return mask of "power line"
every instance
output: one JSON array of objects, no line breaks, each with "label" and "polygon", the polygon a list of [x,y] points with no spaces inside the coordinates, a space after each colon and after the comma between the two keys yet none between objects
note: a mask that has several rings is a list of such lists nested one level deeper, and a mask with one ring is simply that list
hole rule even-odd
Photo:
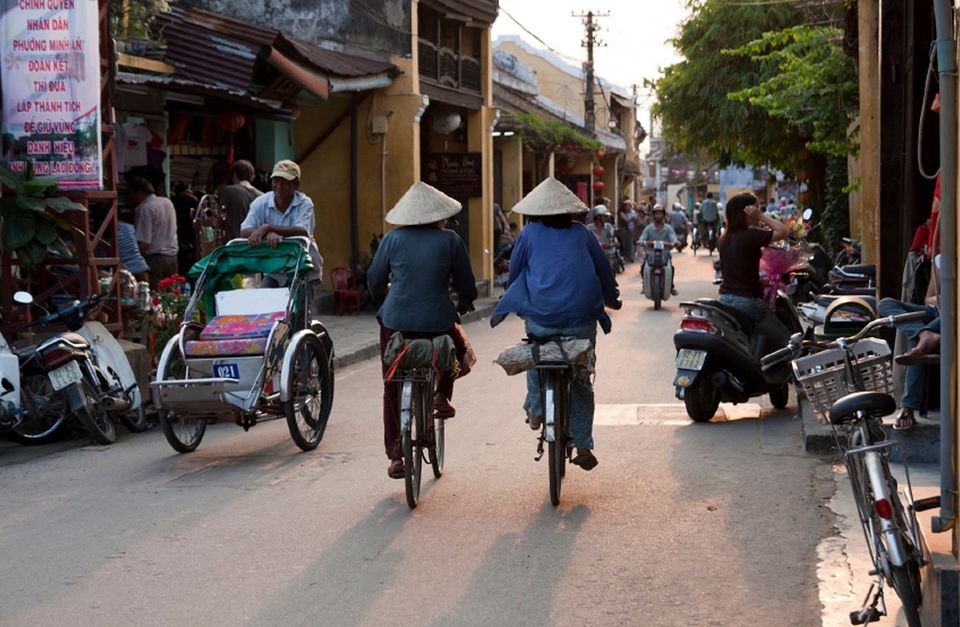
[{"label": "power line", "polygon": [[507,16],[525,32],[545,47],[550,51],[559,56],[579,63],[580,61],[568,56],[552,47],[513,16],[512,16],[503,6],[499,6],[499,11]]}]

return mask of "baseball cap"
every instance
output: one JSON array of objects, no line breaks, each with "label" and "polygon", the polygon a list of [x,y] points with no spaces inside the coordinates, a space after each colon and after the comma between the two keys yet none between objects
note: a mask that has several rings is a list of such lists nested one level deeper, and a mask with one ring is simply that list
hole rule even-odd
[{"label": "baseball cap", "polygon": [[293,160],[282,160],[277,162],[272,171],[271,178],[278,177],[291,181],[299,179],[301,175],[300,168]]}]

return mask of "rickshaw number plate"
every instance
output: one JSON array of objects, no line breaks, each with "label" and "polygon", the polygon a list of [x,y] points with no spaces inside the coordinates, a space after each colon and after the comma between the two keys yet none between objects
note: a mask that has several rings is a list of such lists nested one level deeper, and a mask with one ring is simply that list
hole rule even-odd
[{"label": "rickshaw number plate", "polygon": [[215,377],[219,378],[236,379],[240,378],[239,368],[237,364],[233,363],[214,364],[213,373]]},{"label": "rickshaw number plate", "polygon": [[61,390],[81,380],[82,376],[80,368],[76,361],[70,361],[67,364],[48,373],[52,386],[55,391]]},{"label": "rickshaw number plate", "polygon": [[707,355],[705,351],[686,349],[679,349],[676,359],[676,365],[677,369],[698,371],[702,369]]}]

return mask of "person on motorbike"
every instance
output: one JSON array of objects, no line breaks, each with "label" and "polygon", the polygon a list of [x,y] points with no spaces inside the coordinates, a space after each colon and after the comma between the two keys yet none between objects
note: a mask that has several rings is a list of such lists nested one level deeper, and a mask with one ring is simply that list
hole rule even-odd
[{"label": "person on motorbike", "polygon": [[[558,180],[549,176],[514,207],[513,212],[527,215],[530,221],[517,238],[511,262],[508,288],[493,312],[490,326],[495,327],[511,312],[524,319],[527,336],[537,337],[560,336],[587,339],[595,345],[598,322],[605,334],[611,331],[611,320],[604,310],[605,305],[613,309],[621,308],[620,295],[606,257],[597,240],[588,230],[573,220],[573,216],[588,211],[585,205]],[[592,470],[598,463],[593,451],[592,429],[595,405],[591,376],[587,371],[578,369],[570,385],[570,438],[578,453],[571,462],[585,470]],[[528,426],[535,430],[542,426],[543,414],[539,371],[527,370],[527,395],[523,406]]]},{"label": "person on motorbike", "polygon": [[712,192],[708,192],[705,200],[701,203],[700,207],[698,227],[700,232],[701,242],[704,247],[708,246],[709,231],[709,227],[713,227],[715,236],[718,232],[719,222],[719,204],[714,200]]},{"label": "person on motorbike", "polygon": [[[666,213],[664,207],[659,203],[653,206],[652,215],[653,221],[646,226],[638,239],[638,244],[642,246],[646,247],[657,241],[663,241],[669,247],[673,247],[678,241],[677,235],[671,225],[666,223]],[[671,294],[677,296],[678,292],[675,285],[676,272],[674,267],[673,277],[675,282],[671,285]],[[669,250],[665,247],[664,253],[666,263],[671,264],[671,256]],[[644,263],[647,263],[645,254],[645,259]]]},{"label": "person on motorbike", "polygon": [[608,219],[611,215],[609,210],[605,205],[601,204],[596,206],[591,210],[592,218],[592,224],[588,229],[593,233],[607,258],[612,269],[615,265],[615,255],[619,242],[614,228]]},{"label": "person on motorbike", "polygon": [[[679,203],[674,203],[670,221],[673,229],[679,241],[685,246],[686,242],[687,234],[690,222],[685,211]],[[677,248],[682,250],[682,245]]]},{"label": "person on motorbike", "polygon": [[757,197],[750,193],[742,193],[729,200],[726,209],[726,229],[718,243],[720,269],[722,274],[718,300],[723,304],[741,311],[757,324],[756,330],[770,339],[773,345],[778,348],[785,345],[789,337],[789,332],[764,299],[759,274],[762,249],[773,242],[785,239],[789,236],[789,228],[762,211]]},{"label": "person on motorbike", "polygon": [[[428,338],[449,334],[456,341],[458,335],[454,327],[460,320],[460,314],[470,310],[478,294],[474,275],[464,243],[454,231],[443,228],[445,221],[461,211],[462,204],[423,182],[416,182],[386,215],[386,221],[400,227],[388,233],[380,243],[367,273],[367,284],[372,298],[382,303],[377,314],[380,330],[380,351],[384,377],[391,366],[383,363],[383,354],[392,335],[399,330],[405,339]],[[384,445],[389,460],[388,476],[397,479],[405,477],[400,442],[400,429],[397,382],[384,381],[383,407]],[[450,403],[455,375],[447,370],[439,373],[434,408],[440,417],[453,417],[456,411]],[[449,298],[451,288],[459,294],[459,307]],[[457,346],[458,356],[464,347]]]}]

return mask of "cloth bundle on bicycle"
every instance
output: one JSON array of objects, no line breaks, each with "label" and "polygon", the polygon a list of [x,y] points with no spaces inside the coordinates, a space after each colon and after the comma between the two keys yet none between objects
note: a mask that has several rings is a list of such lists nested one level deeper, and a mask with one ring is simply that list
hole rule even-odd
[{"label": "cloth bundle on bicycle", "polygon": [[567,362],[576,368],[583,369],[592,374],[595,369],[596,353],[589,339],[567,339],[560,342],[552,341],[539,344],[525,341],[503,350],[494,361],[503,368],[507,375],[512,376],[536,367],[540,363],[560,363]]},{"label": "cloth bundle on bicycle", "polygon": [[447,335],[441,335],[432,339],[405,339],[400,332],[395,332],[390,338],[384,350],[383,361],[390,366],[391,373],[398,369],[403,369],[434,366],[438,371],[447,371],[456,370],[458,366],[455,356],[455,346],[452,338]]}]

